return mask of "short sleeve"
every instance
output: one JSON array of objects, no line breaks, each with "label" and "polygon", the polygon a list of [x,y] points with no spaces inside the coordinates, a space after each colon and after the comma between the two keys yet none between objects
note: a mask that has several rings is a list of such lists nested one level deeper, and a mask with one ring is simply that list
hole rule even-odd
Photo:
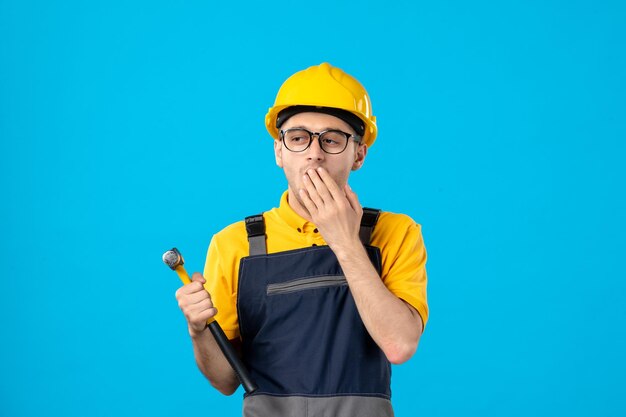
[{"label": "short sleeve", "polygon": [[427,280],[426,265],[427,255],[421,231],[421,226],[407,216],[401,215],[392,215],[397,218],[383,234],[383,242],[381,249],[383,260],[382,278],[385,285],[393,294],[407,302],[417,310],[421,317],[425,328],[429,312],[427,301]]},{"label": "short sleeve", "polygon": [[211,296],[212,301],[218,312],[215,317],[229,339],[235,339],[240,337],[239,330],[237,310],[237,291],[234,279],[235,274],[231,270],[233,264],[228,262],[221,256],[218,239],[214,236],[210,243],[207,255],[204,271],[204,276],[206,281],[205,287]]}]

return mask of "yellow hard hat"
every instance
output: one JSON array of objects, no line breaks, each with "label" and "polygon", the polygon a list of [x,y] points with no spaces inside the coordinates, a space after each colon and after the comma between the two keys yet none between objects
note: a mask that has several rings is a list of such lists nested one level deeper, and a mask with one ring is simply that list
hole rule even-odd
[{"label": "yellow hard hat", "polygon": [[[278,139],[279,135],[277,124],[279,114],[282,110],[296,106],[308,106],[313,109],[317,108],[325,113],[334,114],[332,109],[340,109],[355,115],[364,123],[359,130],[363,131],[363,141],[370,147],[375,140],[377,135],[376,117],[372,115],[371,101],[365,88],[353,77],[342,70],[327,63],[323,63],[318,66],[312,66],[305,70],[299,71],[287,79],[279,90],[273,107],[271,107],[265,117],[265,124],[268,131],[273,138]],[[321,110],[326,108],[331,111]]]}]

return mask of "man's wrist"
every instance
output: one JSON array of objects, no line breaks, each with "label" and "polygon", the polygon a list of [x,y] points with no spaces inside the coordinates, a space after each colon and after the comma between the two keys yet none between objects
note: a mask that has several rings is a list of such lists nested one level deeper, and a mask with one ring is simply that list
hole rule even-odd
[{"label": "man's wrist", "polygon": [[194,329],[191,325],[188,325],[188,329],[190,337],[193,339],[197,339],[204,336],[205,332],[206,333],[207,328],[206,324],[202,329],[198,330]]},{"label": "man's wrist", "polygon": [[361,241],[358,238],[347,244],[339,246],[340,247],[331,248],[340,263],[344,262],[348,262],[353,259],[366,254],[365,250]]}]

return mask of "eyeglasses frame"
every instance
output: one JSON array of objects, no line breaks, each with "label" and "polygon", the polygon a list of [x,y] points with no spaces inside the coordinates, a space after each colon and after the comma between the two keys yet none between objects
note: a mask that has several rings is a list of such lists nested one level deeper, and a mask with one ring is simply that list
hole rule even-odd
[{"label": "eyeglasses frame", "polygon": [[[358,135],[348,133],[338,129],[328,129],[321,132],[312,132],[305,128],[299,127],[295,127],[279,131],[280,135],[281,142],[285,145],[285,148],[291,152],[298,153],[303,152],[310,148],[310,147],[313,142],[313,137],[316,136],[320,147],[325,153],[333,155],[340,154],[344,152],[347,148],[350,139],[352,139],[359,144],[361,143],[362,137]],[[299,151],[295,151],[290,149],[286,144],[284,140],[284,135],[288,132],[294,130],[301,130],[307,132],[309,135],[309,142],[307,146],[303,149]],[[326,151],[322,145],[321,136],[328,132],[337,132],[342,134],[346,136],[346,145],[341,151],[337,152],[330,152]]]}]

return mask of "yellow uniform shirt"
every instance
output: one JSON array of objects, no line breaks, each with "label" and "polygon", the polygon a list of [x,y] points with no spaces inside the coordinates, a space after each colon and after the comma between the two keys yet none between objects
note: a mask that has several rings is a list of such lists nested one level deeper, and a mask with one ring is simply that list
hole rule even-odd
[{"label": "yellow uniform shirt", "polygon": [[[371,245],[379,248],[381,252],[382,270],[381,278],[386,286],[393,294],[409,303],[418,311],[425,325],[428,319],[428,309],[426,292],[427,278],[425,267],[427,257],[421,233],[421,227],[406,215],[385,212],[381,212],[371,238]],[[231,225],[214,235],[209,246],[204,272],[206,282],[205,287],[211,295],[212,300],[218,311],[216,318],[229,339],[239,338],[239,331],[237,309],[237,296],[240,259],[249,255],[249,247],[244,220]],[[326,244],[313,223],[307,221],[294,212],[287,200],[288,192],[282,195],[279,207],[264,213],[267,239],[267,250],[269,254],[317,245],[321,246]]]}]

